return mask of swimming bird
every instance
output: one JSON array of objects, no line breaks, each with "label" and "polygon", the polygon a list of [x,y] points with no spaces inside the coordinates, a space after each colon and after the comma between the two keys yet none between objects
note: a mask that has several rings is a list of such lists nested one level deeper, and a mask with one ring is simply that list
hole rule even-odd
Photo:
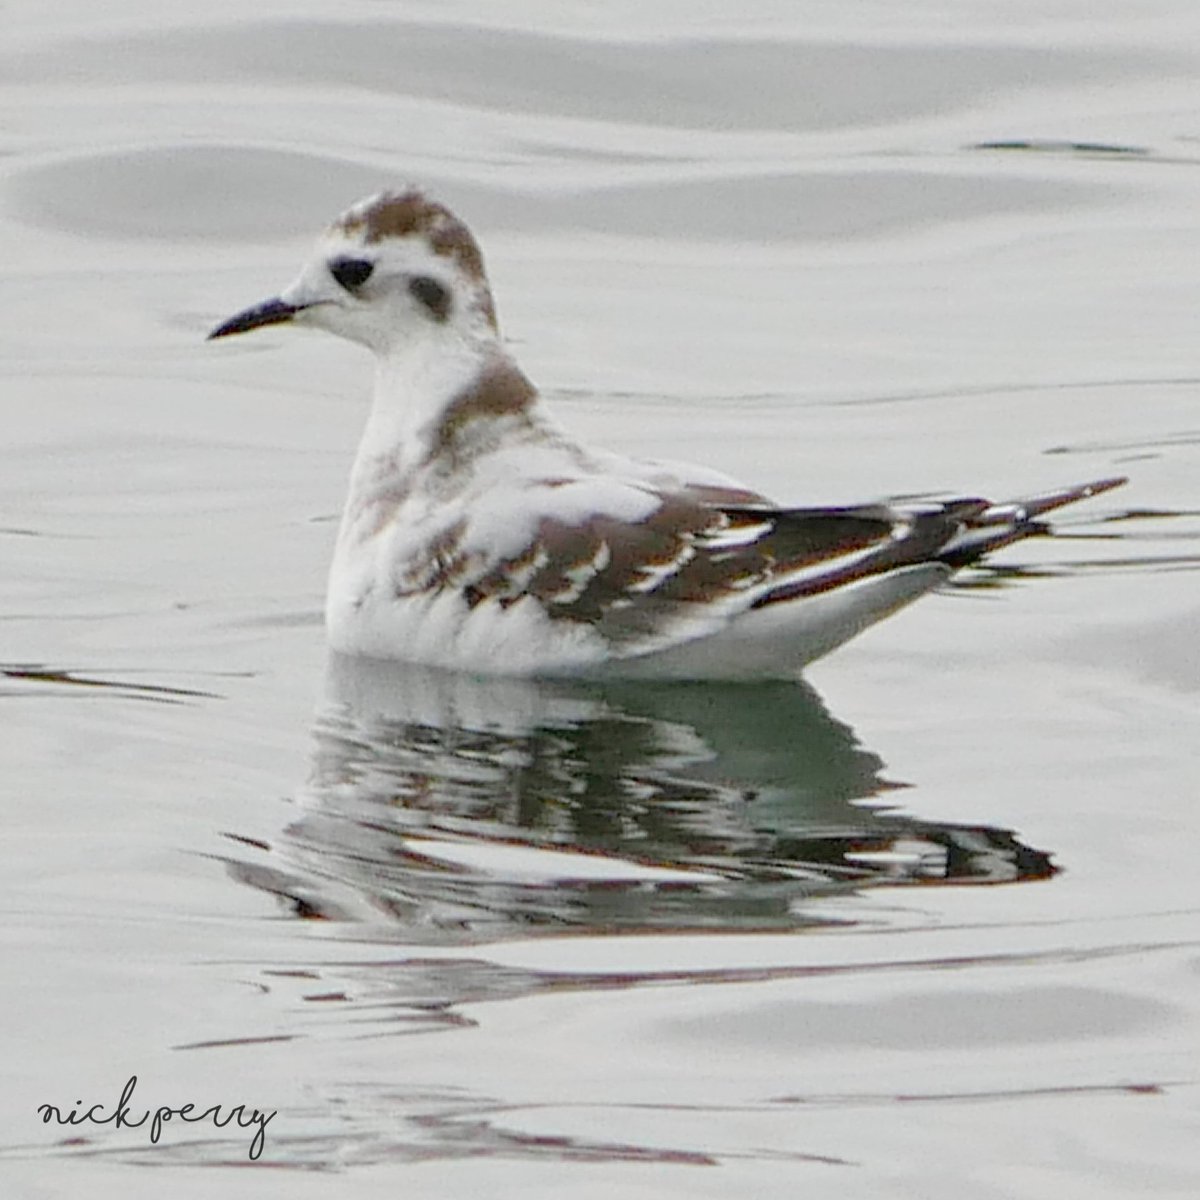
[{"label": "swimming bird", "polygon": [[1046,530],[1043,514],[1124,483],[1109,478],[999,505],[976,497],[832,507],[782,507],[714,470],[630,458],[585,445],[559,426],[504,345],[479,244],[460,218],[416,189],[379,193],[351,207],[326,231],[299,277],[277,297],[242,311],[210,332],[212,340],[284,323],[321,329],[365,346],[376,355],[374,398],[352,471],[329,578],[325,619],[331,646],[342,654],[402,660],[485,674],[554,675],[642,675],[691,678],[788,676],[995,549]]}]

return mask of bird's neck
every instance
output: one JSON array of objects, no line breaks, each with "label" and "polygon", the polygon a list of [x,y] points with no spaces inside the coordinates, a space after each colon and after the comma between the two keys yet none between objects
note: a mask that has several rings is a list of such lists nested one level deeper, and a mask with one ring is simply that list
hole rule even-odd
[{"label": "bird's neck", "polygon": [[471,456],[509,436],[519,436],[522,429],[538,426],[542,421],[536,391],[497,340],[430,336],[378,356],[373,402],[357,456],[352,487],[359,484],[370,487],[383,478],[406,479],[424,470],[440,471],[448,466],[462,466]]},{"label": "bird's neck", "polygon": [[428,336],[388,350],[377,357],[372,405],[359,449],[359,460],[387,456],[400,465],[414,466],[422,458],[432,431],[456,394],[463,390],[479,373],[487,356],[488,346],[457,339]]}]

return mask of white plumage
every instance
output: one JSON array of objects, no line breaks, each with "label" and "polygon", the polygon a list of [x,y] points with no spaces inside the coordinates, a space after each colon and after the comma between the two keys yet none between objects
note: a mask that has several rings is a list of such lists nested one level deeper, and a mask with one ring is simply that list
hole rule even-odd
[{"label": "white plumage", "polygon": [[468,229],[449,211],[412,190],[365,199],[334,223],[297,281],[277,298],[246,310],[214,330],[212,338],[284,322],[318,327],[366,345],[378,360],[374,400],[354,466],[329,580],[326,613],[330,643],[343,653],[497,674],[619,674],[695,677],[790,675],[997,546],[1043,531],[1041,514],[1124,482],[1109,479],[999,506],[978,499],[842,508],[786,509],[712,471],[639,461],[587,448],[560,430],[502,344],[480,251]]}]

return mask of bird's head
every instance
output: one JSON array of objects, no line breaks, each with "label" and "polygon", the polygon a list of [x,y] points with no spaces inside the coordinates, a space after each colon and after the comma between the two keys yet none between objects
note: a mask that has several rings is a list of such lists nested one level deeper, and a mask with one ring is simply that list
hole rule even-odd
[{"label": "bird's head", "polygon": [[279,295],[240,312],[214,329],[208,338],[220,338],[266,326],[287,323],[318,328],[359,343],[382,355],[422,339],[450,336],[472,341],[496,339],[495,313],[481,253],[472,233],[452,212],[415,190],[383,192],[352,206],[326,231],[298,278]]}]

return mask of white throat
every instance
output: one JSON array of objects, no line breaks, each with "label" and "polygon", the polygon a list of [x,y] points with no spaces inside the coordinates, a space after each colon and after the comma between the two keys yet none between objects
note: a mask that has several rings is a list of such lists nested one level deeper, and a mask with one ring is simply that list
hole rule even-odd
[{"label": "white throat", "polygon": [[478,379],[488,360],[500,351],[494,343],[465,339],[455,332],[436,330],[377,356],[373,400],[353,471],[356,479],[364,468],[375,477],[381,459],[386,459],[392,472],[405,475],[428,457],[432,435],[451,403]]}]

